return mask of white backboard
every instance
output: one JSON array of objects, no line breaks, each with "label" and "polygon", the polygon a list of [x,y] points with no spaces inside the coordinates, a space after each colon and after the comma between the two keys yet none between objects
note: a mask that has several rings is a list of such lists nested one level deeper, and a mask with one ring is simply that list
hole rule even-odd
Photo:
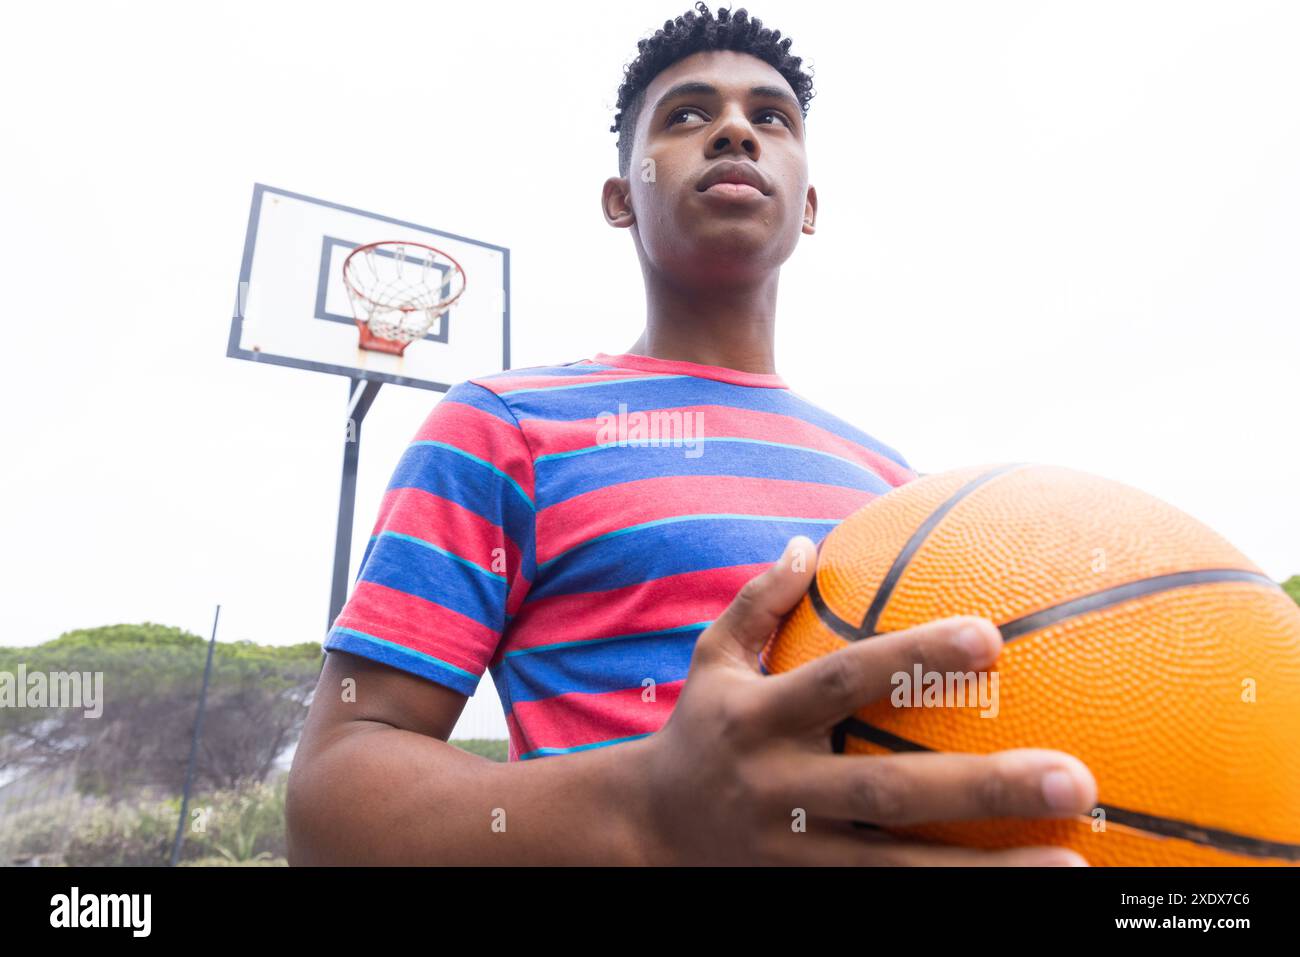
[{"label": "white backboard", "polygon": [[[239,358],[440,391],[468,378],[509,368],[509,250],[495,245],[259,184],[254,191],[227,354]],[[424,338],[409,343],[402,357],[358,348],[358,331],[342,276],[343,261],[355,247],[373,242],[403,240],[428,244],[457,259],[467,275],[464,293]]]}]

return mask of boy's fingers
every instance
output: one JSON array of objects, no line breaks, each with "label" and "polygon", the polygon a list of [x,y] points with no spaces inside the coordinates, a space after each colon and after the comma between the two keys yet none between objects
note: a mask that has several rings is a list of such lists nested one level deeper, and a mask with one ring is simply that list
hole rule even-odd
[{"label": "boy's fingers", "polygon": [[914,666],[920,664],[925,671],[966,672],[990,667],[1000,653],[1002,642],[996,627],[985,618],[957,617],[928,623],[902,631],[887,633],[850,643],[843,648],[784,673],[768,677],[760,687],[764,698],[760,709],[768,731],[811,731],[830,727],[891,691],[895,674],[911,674]]},{"label": "boy's fingers", "polygon": [[791,807],[804,807],[811,816],[846,821],[859,821],[885,826],[899,826],[932,821],[957,821],[1013,817],[1022,818],[1066,817],[1087,814],[1096,804],[1096,783],[1085,764],[1068,754],[1042,749],[1015,749],[984,755],[952,753],[905,753],[882,756],[809,755],[779,765],[780,781],[768,781]]},{"label": "boy's fingers", "polygon": [[876,832],[862,830],[840,822],[810,820],[806,833],[784,832],[780,839],[780,855],[784,863],[796,865],[862,866],[1035,867],[1087,866],[1087,861],[1079,854],[1066,848],[1049,846],[1030,846],[1001,850],[986,850],[963,847],[902,842]]}]

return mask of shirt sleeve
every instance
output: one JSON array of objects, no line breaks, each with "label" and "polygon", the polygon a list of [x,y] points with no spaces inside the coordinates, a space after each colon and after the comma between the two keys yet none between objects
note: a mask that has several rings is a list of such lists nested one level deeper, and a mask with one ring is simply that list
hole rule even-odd
[{"label": "shirt sleeve", "polygon": [[433,409],[402,456],[389,482],[352,593],[327,636],[325,651],[342,650],[411,672],[471,696],[535,575],[535,520],[533,459],[515,416],[496,394],[473,381],[454,386]]}]

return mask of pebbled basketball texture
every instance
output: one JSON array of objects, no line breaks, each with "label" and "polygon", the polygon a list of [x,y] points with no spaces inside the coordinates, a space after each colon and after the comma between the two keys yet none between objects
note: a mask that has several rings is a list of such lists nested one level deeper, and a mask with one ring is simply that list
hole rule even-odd
[{"label": "pebbled basketball texture", "polygon": [[930,841],[986,848],[1047,844],[1070,846],[1095,865],[1271,865],[1300,863],[1300,609],[1274,582],[1222,537],[1184,513],[1140,490],[1054,465],[1012,464],[969,468],[921,477],[881,497],[844,520],[820,544],[814,584],[761,652],[766,672],[782,673],[855,641],[954,615],[980,615],[997,623],[1005,643],[998,663],[997,716],[981,717],[981,707],[896,707],[888,698],[871,704],[839,727],[835,739],[846,754],[881,754],[910,749],[982,753],[1021,747],[1047,747],[1074,754],[1090,767],[1098,783],[1098,811],[1075,819],[977,821],[895,829],[898,833]]}]

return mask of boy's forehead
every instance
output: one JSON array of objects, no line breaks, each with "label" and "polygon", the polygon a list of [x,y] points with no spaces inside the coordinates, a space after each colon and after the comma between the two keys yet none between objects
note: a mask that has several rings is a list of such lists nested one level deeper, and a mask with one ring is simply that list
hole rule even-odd
[{"label": "boy's forehead", "polygon": [[730,50],[699,51],[671,65],[656,75],[646,89],[645,96],[646,112],[652,111],[661,97],[671,89],[683,83],[700,82],[713,86],[724,94],[734,91],[743,91],[756,86],[777,86],[794,98],[793,89],[782,74],[766,62],[748,53]]}]

